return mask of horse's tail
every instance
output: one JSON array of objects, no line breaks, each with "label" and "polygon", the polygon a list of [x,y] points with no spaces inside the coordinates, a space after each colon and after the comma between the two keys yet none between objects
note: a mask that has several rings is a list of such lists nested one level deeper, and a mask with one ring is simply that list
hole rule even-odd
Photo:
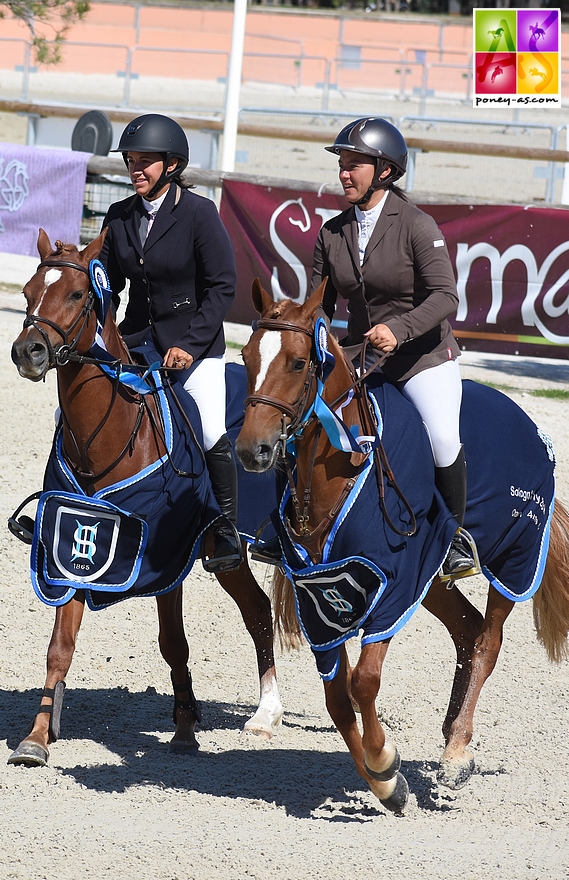
[{"label": "horse's tail", "polygon": [[294,594],[291,583],[281,568],[275,568],[272,584],[272,593],[274,624],[279,640],[281,650],[288,650],[299,649],[303,641],[300,625],[296,613]]},{"label": "horse's tail", "polygon": [[534,622],[539,642],[543,645],[551,662],[558,663],[569,657],[569,644],[567,638],[569,631],[569,514],[560,502],[556,499],[551,524],[549,550],[544,575],[540,586],[533,598],[533,610]]}]

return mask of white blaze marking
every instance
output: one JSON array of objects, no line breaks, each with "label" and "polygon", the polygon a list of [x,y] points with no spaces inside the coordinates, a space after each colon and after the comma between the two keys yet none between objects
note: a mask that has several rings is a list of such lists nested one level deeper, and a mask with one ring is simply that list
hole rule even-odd
[{"label": "white blaze marking", "polygon": [[271,364],[280,351],[282,343],[281,331],[272,331],[265,332],[259,343],[260,365],[260,369],[256,380],[255,391],[258,391],[265,379],[269,368]]},{"label": "white blaze marking", "polygon": [[62,271],[56,268],[49,268],[45,276],[45,289],[36,308],[35,315],[39,315],[39,310],[41,306],[47,290],[51,285],[56,283],[61,277]]}]

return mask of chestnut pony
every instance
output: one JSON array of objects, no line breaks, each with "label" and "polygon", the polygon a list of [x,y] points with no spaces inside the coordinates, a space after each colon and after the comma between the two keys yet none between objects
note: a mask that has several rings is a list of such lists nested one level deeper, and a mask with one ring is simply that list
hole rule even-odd
[{"label": "chestnut pony", "polygon": [[[236,452],[247,470],[264,471],[274,466],[287,433],[294,432],[296,463],[296,494],[286,511],[295,540],[309,553],[313,564],[319,561],[313,535],[330,527],[330,512],[339,507],[338,502],[348,482],[356,477],[364,456],[335,449],[315,419],[303,419],[314,399],[314,331],[324,284],[301,306],[287,300],[275,303],[256,280],[253,286],[253,302],[262,319],[243,351],[249,390],[244,423],[236,443]],[[436,576],[422,603],[447,628],[456,649],[456,664],[451,696],[442,728],[446,745],[439,765],[438,780],[452,789],[466,784],[474,769],[474,759],[468,747],[473,734],[473,715],[481,689],[495,666],[502,640],[503,625],[515,604],[490,585],[484,617],[455,586],[449,590]],[[352,669],[343,643],[337,674],[324,681],[326,705],[332,719],[349,748],[358,773],[387,808],[399,813],[407,803],[408,786],[400,771],[396,746],[387,741],[375,705],[389,641],[364,641],[357,665]],[[567,633],[569,629],[569,515],[556,500],[550,531],[550,541],[545,573],[534,598],[534,616],[538,636],[553,661],[567,656]],[[336,363],[324,383],[324,399],[329,403],[343,401],[342,418],[347,425],[362,425],[361,388],[356,384],[352,400],[346,404],[346,392],[354,383],[354,374],[332,336],[327,343]],[[282,639],[291,647],[301,636],[291,583],[282,575],[276,578],[275,612]],[[359,730],[354,709],[361,711],[362,735]]]},{"label": "chestnut pony", "polygon": [[[28,305],[24,328],[13,345],[12,356],[21,376],[39,382],[52,367],[57,369],[59,401],[65,419],[63,445],[67,460],[77,476],[88,462],[91,474],[101,476],[78,482],[90,494],[137,474],[165,452],[154,414],[155,405],[151,395],[142,396],[111,381],[95,363],[81,362],[81,358],[63,356],[63,343],[71,339],[75,355],[88,354],[97,328],[88,271],[90,261],[97,257],[103,244],[105,231],[83,250],[57,241],[55,250],[42,229],[37,242],[42,264],[23,290]],[[271,603],[254,578],[245,558],[238,570],[216,574],[221,586],[236,602],[255,647],[260,681],[260,703],[253,717],[245,724],[245,730],[270,739],[282,717],[274,663]],[[72,599],[56,609],[55,624],[48,650],[45,689],[31,732],[19,745],[9,762],[44,766],[48,757],[48,746],[58,734],[63,682],[71,663],[84,609],[84,594],[79,588]],[[194,727],[199,715],[187,667],[189,651],[182,620],[182,585],[157,597],[160,651],[170,669],[175,696],[175,733],[169,748],[176,753],[197,749]],[[119,361],[130,362],[129,354],[110,311],[105,320],[102,337],[108,352]]]}]

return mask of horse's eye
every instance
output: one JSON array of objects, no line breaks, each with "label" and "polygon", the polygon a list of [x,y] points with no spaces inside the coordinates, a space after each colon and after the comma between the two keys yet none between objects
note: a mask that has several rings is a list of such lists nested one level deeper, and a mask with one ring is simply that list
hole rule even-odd
[{"label": "horse's eye", "polygon": [[302,372],[304,369],[306,364],[306,360],[304,359],[296,359],[293,363],[292,368],[294,372]]},{"label": "horse's eye", "polygon": [[80,291],[76,291],[71,294],[70,299],[75,300],[73,301],[78,301],[82,299],[84,295],[84,291],[78,290]]}]

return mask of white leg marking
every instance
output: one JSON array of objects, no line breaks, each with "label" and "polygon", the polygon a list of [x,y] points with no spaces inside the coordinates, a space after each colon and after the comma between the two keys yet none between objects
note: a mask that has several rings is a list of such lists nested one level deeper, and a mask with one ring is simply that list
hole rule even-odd
[{"label": "white leg marking", "polygon": [[256,735],[264,739],[271,739],[280,725],[283,713],[283,709],[280,699],[276,679],[274,675],[274,670],[269,670],[263,677],[261,681],[261,694],[258,708],[253,717],[244,726],[245,731]]},{"label": "white leg marking", "polygon": [[265,332],[259,343],[260,364],[260,368],[255,385],[255,391],[258,391],[265,379],[270,365],[273,361],[281,349],[282,341],[281,332],[271,330]]}]

